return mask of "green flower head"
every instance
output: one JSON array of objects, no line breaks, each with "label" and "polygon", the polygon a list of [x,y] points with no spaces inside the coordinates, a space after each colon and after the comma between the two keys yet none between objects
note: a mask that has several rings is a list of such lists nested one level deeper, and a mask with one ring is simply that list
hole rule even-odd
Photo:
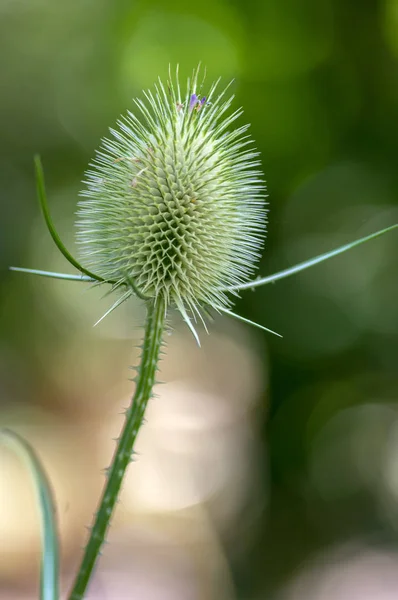
[{"label": "green flower head", "polygon": [[135,112],[129,112],[119,120],[109,139],[104,139],[88,172],[77,213],[77,237],[83,265],[107,281],[124,284],[144,297],[155,298],[162,295],[167,305],[175,305],[190,325],[188,313],[200,315],[200,307],[227,308],[230,303],[226,290],[248,280],[259,257],[265,234],[265,188],[259,168],[258,154],[247,131],[248,125],[232,128],[243,110],[229,111],[234,97],[228,94],[228,88],[218,91],[219,81],[210,86],[206,96],[202,95],[203,81],[199,82],[198,68],[182,93],[178,79],[170,77],[166,86],[159,80],[153,91],[144,92],[145,100],[135,99]]},{"label": "green flower head", "polygon": [[202,314],[211,308],[276,335],[280,334],[230,311],[231,294],[266,285],[296,274],[397,228],[395,224],[265,277],[250,278],[260,254],[265,235],[266,214],[265,189],[259,161],[246,125],[233,129],[233,125],[242,113],[241,109],[231,112],[233,97],[228,94],[228,87],[219,91],[219,81],[212,84],[205,96],[204,79],[199,83],[199,67],[188,80],[186,90],[181,94],[177,68],[176,78],[169,76],[166,86],[159,80],[153,91],[145,92],[145,100],[135,99],[135,109],[120,120],[110,139],[104,139],[86,176],[86,184],[77,212],[77,239],[83,264],[74,258],[62,242],[50,215],[45,188],[44,175],[40,157],[35,157],[37,192],[45,222],[56,245],[70,264],[81,273],[77,275],[10,266],[11,270],[64,280],[112,284],[112,289],[123,288],[124,292],[97,323],[134,294],[148,301],[148,310],[156,306],[165,312],[169,306],[176,306],[199,343],[193,323],[200,317],[206,327]]}]

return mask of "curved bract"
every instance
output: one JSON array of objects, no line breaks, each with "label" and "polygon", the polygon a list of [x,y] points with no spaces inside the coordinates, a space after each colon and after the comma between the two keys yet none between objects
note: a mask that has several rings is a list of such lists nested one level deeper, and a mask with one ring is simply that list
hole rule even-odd
[{"label": "curved bract", "polygon": [[[36,180],[36,188],[40,206],[46,225],[53,240],[60,251],[68,261],[73,266],[80,271],[85,274],[85,276],[97,281],[106,281],[99,276],[94,274],[89,271],[79,263],[67,249],[63,243],[53,223],[48,206],[43,169],[40,157],[37,154],[34,159]],[[112,283],[112,280],[107,282]]]}]

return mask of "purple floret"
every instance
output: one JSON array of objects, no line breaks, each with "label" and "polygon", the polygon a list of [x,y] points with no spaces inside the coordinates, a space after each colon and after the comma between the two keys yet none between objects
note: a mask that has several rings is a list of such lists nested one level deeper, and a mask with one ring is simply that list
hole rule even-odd
[{"label": "purple floret", "polygon": [[191,110],[193,110],[195,107],[198,101],[198,98],[196,94],[192,94],[190,99],[189,108]]}]

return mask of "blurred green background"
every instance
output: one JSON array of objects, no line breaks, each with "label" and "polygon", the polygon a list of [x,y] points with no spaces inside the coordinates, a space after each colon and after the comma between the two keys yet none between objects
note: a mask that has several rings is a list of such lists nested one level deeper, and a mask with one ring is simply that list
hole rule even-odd
[{"label": "blurred green background", "polygon": [[[101,298],[101,291],[82,291],[78,284],[40,279],[7,271],[9,265],[72,272],[53,245],[40,216],[35,194],[33,154],[42,154],[52,213],[65,242],[74,253],[73,218],[83,173],[101,139],[138,94],[179,62],[182,75],[187,76],[200,60],[207,68],[207,81],[234,79],[233,90],[261,154],[269,195],[269,232],[259,271],[266,275],[398,221],[398,0],[204,0],[192,3],[121,0],[0,0],[0,178],[1,200],[0,262],[1,266],[0,422],[21,429],[31,440],[43,443],[42,456],[54,478],[60,473],[65,563],[65,578],[73,569],[85,521],[94,509],[98,483],[79,517],[72,511],[85,492],[90,470],[97,474],[108,458],[101,456],[99,426],[118,410],[113,392],[127,381],[132,342],[138,340],[144,311],[139,305],[124,308],[94,331],[90,327],[112,302]],[[209,495],[197,501],[213,517],[206,521],[217,541],[217,591],[191,583],[192,597],[281,598],[297,599],[368,598],[358,587],[365,575],[371,579],[372,598],[393,598],[398,589],[398,495],[398,237],[395,232],[290,279],[244,294],[236,307],[239,313],[284,334],[282,340],[238,327],[223,318],[214,325],[214,340],[220,334],[225,344],[224,364],[218,354],[195,376],[200,359],[175,319],[176,333],[171,338],[170,379],[179,382],[188,368],[193,380],[219,377],[217,393],[232,397],[243,380],[249,388],[244,417],[234,399],[236,429],[231,445],[223,448],[233,463],[219,469],[222,476],[230,468],[234,484],[245,497],[223,529],[223,501],[213,514]],[[21,515],[32,502],[28,489],[18,483],[23,476],[11,460],[0,472],[0,557],[0,597],[11,598],[16,589],[30,597],[37,560],[35,514],[28,528]],[[124,541],[132,521],[122,518],[118,530],[124,539],[114,541],[116,573],[143,553],[135,535]],[[246,447],[239,433],[249,414],[250,461],[241,464],[230,448]],[[222,460],[205,425],[212,419],[203,408],[203,434],[214,464]],[[146,504],[138,519],[146,531],[148,513],[170,517],[170,506],[150,512]],[[345,567],[334,575],[341,585],[328,595],[331,564]],[[179,581],[182,557],[163,567]],[[181,336],[188,351],[173,352],[173,339]],[[182,548],[190,547],[181,524],[177,537]],[[137,597],[119,588],[111,598]],[[159,569],[151,558],[148,563],[148,579]],[[176,461],[189,454],[185,446],[173,455]],[[169,493],[170,475],[158,493]],[[143,581],[139,597],[151,597]],[[191,558],[195,574],[202,559]],[[210,582],[211,565],[202,568]],[[231,346],[242,349],[229,357]],[[207,342],[212,357],[212,333]]]}]

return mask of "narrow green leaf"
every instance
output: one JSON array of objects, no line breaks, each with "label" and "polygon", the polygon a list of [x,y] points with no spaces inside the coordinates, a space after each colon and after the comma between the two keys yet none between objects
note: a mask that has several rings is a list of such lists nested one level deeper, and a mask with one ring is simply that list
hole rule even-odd
[{"label": "narrow green leaf", "polygon": [[55,516],[55,508],[49,483],[44,470],[33,448],[20,436],[11,430],[5,429],[0,429],[0,440],[9,446],[18,453],[26,464],[32,477],[40,510],[41,518],[42,551],[41,566],[41,589],[40,596],[41,600],[59,600],[59,546]]},{"label": "narrow green leaf", "polygon": [[86,275],[80,275],[66,274],[26,268],[16,267],[8,267],[12,271],[21,272],[31,274],[57,279],[72,281],[87,282],[94,282],[94,279]]},{"label": "narrow green leaf", "polygon": [[43,169],[40,157],[37,154],[34,159],[35,166],[36,182],[37,192],[42,212],[50,234],[58,248],[71,265],[92,279],[99,281],[105,281],[104,279],[92,273],[80,265],[78,261],[71,255],[61,240],[55,228],[49,210],[45,188],[44,175]]},{"label": "narrow green leaf", "polygon": [[374,233],[347,244],[308,260],[300,263],[294,266],[275,273],[266,277],[257,279],[244,284],[230,287],[223,291],[239,291],[247,289],[252,289],[266,284],[271,283],[298,273],[308,268],[316,265],[333,257],[343,253],[362,244],[391,231],[397,228],[398,224],[395,224],[387,228],[378,231]]}]

